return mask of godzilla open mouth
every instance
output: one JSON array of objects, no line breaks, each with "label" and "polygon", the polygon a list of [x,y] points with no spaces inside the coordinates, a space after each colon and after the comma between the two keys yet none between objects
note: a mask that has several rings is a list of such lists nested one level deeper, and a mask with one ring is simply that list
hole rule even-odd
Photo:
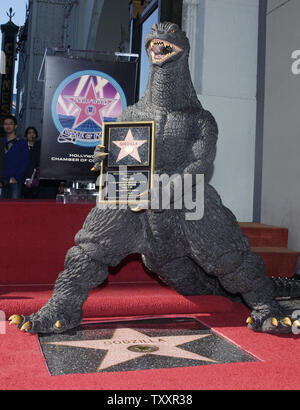
[{"label": "godzilla open mouth", "polygon": [[147,49],[148,53],[151,57],[152,61],[152,63],[160,63],[160,64],[182,52],[183,51],[181,48],[174,44],[164,40],[156,39],[154,39],[149,42],[149,44]]}]

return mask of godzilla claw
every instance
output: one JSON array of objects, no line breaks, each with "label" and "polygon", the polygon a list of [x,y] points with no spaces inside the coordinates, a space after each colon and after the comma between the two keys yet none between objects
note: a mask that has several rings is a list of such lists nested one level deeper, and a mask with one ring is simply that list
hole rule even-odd
[{"label": "godzilla claw", "polygon": [[296,329],[300,329],[300,321],[298,320],[297,320],[293,322],[293,327],[298,328]]},{"label": "godzilla claw", "polygon": [[285,317],[283,320],[283,324],[287,326],[292,327],[292,322],[290,318],[289,317]]},{"label": "godzilla claw", "polygon": [[100,163],[96,163],[98,164],[95,164],[93,168],[91,168],[91,172],[96,172],[100,171]]},{"label": "godzilla claw", "polygon": [[276,318],[272,318],[271,322],[272,326],[277,327],[278,327],[279,323],[277,319]]},{"label": "godzilla claw", "polygon": [[19,326],[23,321],[23,317],[19,315],[14,315],[9,318],[10,325],[14,325],[12,324]]},{"label": "godzilla claw", "polygon": [[21,327],[21,331],[27,331],[31,330],[32,326],[32,322],[28,321]]},{"label": "godzilla claw", "polygon": [[109,155],[108,153],[100,153],[102,154],[98,154],[99,159],[100,158],[103,158]]},{"label": "godzilla claw", "polygon": [[55,328],[57,329],[61,329],[63,326],[61,322],[62,321],[57,321],[54,325]]},{"label": "godzilla claw", "polygon": [[37,312],[30,315],[31,316],[18,315],[14,315],[10,317],[11,324],[16,324],[19,330],[32,334],[44,334],[61,333],[79,326],[83,318],[82,307],[75,308],[67,305],[61,306],[57,309],[52,305],[52,300],[51,298],[45,306]]},{"label": "godzilla claw", "polygon": [[135,208],[131,208],[131,211],[135,213],[138,213],[143,211],[143,208],[141,208],[138,206]]},{"label": "godzilla claw", "polygon": [[248,318],[246,321],[247,324],[250,325],[254,324],[254,320],[251,316],[249,317]]}]

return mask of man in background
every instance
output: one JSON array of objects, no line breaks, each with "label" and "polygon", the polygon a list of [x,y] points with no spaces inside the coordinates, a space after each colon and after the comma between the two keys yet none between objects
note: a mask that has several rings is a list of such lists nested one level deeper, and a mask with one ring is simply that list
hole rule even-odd
[{"label": "man in background", "polygon": [[21,198],[25,174],[29,161],[29,149],[26,140],[18,138],[16,134],[17,125],[17,121],[15,117],[11,115],[4,117],[3,127],[5,134],[3,140],[5,156],[3,176],[3,182],[1,199],[17,199]]},{"label": "man in background", "polygon": [[1,196],[2,189],[3,183],[3,175],[4,171],[5,157],[5,152],[4,147],[3,140],[0,136],[0,198]]}]

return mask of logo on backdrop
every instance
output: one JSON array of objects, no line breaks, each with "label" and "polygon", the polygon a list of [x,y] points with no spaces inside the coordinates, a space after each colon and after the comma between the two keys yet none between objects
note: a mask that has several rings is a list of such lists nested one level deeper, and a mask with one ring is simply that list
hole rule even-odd
[{"label": "logo on backdrop", "polygon": [[88,70],[75,73],[68,77],[60,84],[55,93],[52,102],[52,118],[56,127],[59,132],[58,143],[69,143],[85,147],[94,147],[102,142],[102,135],[103,123],[116,121],[119,116],[127,106],[127,101],[124,93],[117,81],[105,73],[98,71],[92,71]]}]

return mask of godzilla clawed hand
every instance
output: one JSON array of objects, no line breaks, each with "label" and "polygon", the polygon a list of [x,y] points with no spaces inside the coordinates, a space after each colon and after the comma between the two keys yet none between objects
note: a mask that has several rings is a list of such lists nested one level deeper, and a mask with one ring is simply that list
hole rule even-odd
[{"label": "godzilla clawed hand", "polygon": [[46,317],[38,317],[34,314],[29,317],[18,315],[12,315],[9,319],[10,325],[15,325],[22,331],[29,333],[61,333],[67,330],[75,327],[79,325],[81,321],[81,315],[76,313],[76,318],[73,320],[52,320]]},{"label": "godzilla clawed hand", "polygon": [[14,315],[9,318],[10,325],[16,325],[21,331],[25,331],[28,332],[32,327],[32,323],[29,321],[28,321],[24,323],[24,319],[22,316],[18,315]]},{"label": "godzilla clawed hand", "polygon": [[16,315],[12,315],[9,319],[9,325],[16,325],[21,331],[25,331],[28,332],[32,327],[32,322],[28,321],[25,321],[25,320],[24,316],[19,315],[15,314]]},{"label": "godzilla clawed hand", "polygon": [[110,154],[103,152],[102,153],[102,149],[106,148],[105,147],[104,145],[98,145],[95,150],[94,153],[94,166],[91,170],[92,172],[96,172],[100,171],[102,161]]},{"label": "godzilla clawed hand", "polygon": [[262,319],[258,317],[255,317],[255,313],[253,314],[245,321],[248,326],[248,328],[256,332],[259,332],[275,334],[282,334],[293,333],[293,329],[300,329],[300,321],[296,319],[293,323],[291,318],[287,316],[283,317],[270,317]]}]

